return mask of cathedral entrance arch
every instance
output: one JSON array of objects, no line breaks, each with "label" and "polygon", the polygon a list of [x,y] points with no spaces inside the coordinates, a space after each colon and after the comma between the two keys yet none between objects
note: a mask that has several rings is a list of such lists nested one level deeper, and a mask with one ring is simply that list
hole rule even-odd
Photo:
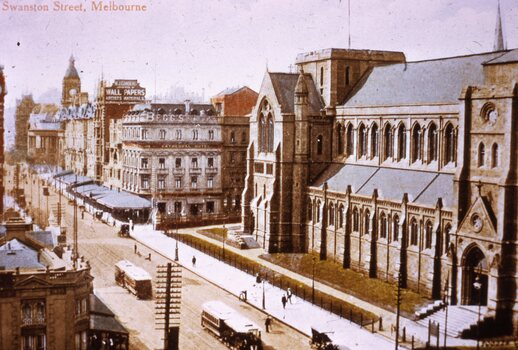
[{"label": "cathedral entrance arch", "polygon": [[463,255],[461,263],[462,273],[462,299],[461,304],[468,305],[487,305],[488,279],[488,266],[486,258],[484,254],[477,245],[472,245],[466,249]]}]

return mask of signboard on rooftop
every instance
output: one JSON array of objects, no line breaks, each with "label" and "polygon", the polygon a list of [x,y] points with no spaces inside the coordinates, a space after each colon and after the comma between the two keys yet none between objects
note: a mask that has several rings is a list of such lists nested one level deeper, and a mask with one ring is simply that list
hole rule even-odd
[{"label": "signboard on rooftop", "polygon": [[114,103],[141,103],[145,102],[146,90],[140,86],[137,80],[115,80],[112,86],[104,88],[105,101],[107,104]]}]

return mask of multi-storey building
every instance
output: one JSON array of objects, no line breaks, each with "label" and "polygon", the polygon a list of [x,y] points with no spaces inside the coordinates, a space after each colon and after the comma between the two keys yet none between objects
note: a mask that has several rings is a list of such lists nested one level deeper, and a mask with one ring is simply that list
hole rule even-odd
[{"label": "multi-storey building", "polygon": [[365,50],[328,49],[299,55],[296,61],[301,73],[266,73],[256,105],[251,116],[251,140],[248,151],[247,178],[242,211],[245,231],[253,234],[268,251],[319,252],[321,259],[336,259],[344,266],[390,282],[400,277],[403,285],[438,299],[446,288],[453,304],[487,305],[488,311],[480,328],[497,321],[499,332],[518,334],[517,262],[516,257],[518,229],[516,204],[518,200],[517,105],[518,49],[508,51],[498,44],[495,52],[407,63],[402,53]]},{"label": "multi-storey building", "polygon": [[94,177],[95,151],[94,124],[93,120],[95,113],[95,105],[89,103],[78,106],[71,106],[67,108],[63,107],[59,113],[59,119],[62,125],[64,132],[64,142],[62,155],[67,170],[71,170],[76,174],[85,176]]},{"label": "multi-storey building", "polygon": [[22,96],[21,100],[17,100],[16,106],[15,119],[15,127],[16,131],[15,140],[15,152],[25,155],[27,154],[27,137],[29,118],[34,109],[37,105],[34,101],[31,94]]},{"label": "multi-storey building", "polygon": [[221,127],[223,147],[221,156],[222,164],[222,173],[226,175],[222,177],[222,190],[225,194],[223,205],[225,212],[230,214],[234,213],[239,214],[241,206],[241,195],[244,188],[244,173],[246,169],[246,151],[249,140],[249,115],[257,99],[258,93],[245,86],[237,88],[227,89],[211,98],[211,102],[215,109],[218,115],[218,121]]},{"label": "multi-storey building", "polygon": [[46,105],[37,105],[30,115],[27,134],[27,154],[28,160],[34,163],[56,166],[60,163],[60,156],[62,152],[63,132],[63,128],[58,116],[58,106],[51,104]]},{"label": "multi-storey building", "polygon": [[122,161],[122,189],[154,200],[154,207],[162,214],[168,215],[199,216],[203,214],[217,214],[222,212],[223,196],[221,182],[221,149],[222,145],[221,129],[211,104],[194,104],[188,101],[184,104],[159,104],[139,105],[127,113],[122,122],[122,152],[119,156]]}]

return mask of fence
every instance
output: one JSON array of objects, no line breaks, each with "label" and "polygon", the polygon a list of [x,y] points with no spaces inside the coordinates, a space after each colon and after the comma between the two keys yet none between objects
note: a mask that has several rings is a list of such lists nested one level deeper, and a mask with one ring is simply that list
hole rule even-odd
[{"label": "fence", "polygon": [[255,262],[245,258],[228,250],[224,250],[223,246],[219,247],[213,244],[195,239],[191,236],[187,235],[178,235],[178,240],[191,247],[240,270],[254,276],[259,276],[270,284],[284,290],[290,288],[293,294],[300,298],[336,315],[369,330],[373,333],[382,329],[382,319],[377,317],[372,317],[369,313],[335,297],[330,296],[317,290],[313,291],[311,287],[285,276]]}]

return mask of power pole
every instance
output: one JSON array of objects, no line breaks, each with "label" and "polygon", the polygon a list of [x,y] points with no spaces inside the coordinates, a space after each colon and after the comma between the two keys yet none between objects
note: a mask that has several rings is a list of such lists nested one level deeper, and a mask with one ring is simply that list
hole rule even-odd
[{"label": "power pole", "polygon": [[168,263],[167,265],[159,265],[157,268],[157,278],[158,276],[156,295],[156,319],[157,329],[164,331],[164,350],[179,350],[179,344],[180,318],[181,299],[182,271],[180,265]]}]

